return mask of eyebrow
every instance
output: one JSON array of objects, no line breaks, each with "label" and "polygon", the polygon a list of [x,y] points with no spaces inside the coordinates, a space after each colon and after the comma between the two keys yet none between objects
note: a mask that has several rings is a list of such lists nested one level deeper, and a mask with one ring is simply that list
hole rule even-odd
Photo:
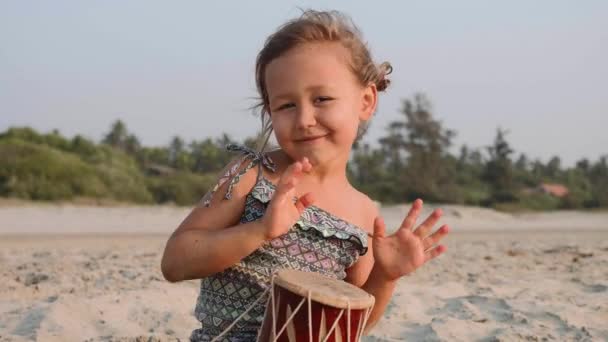
[{"label": "eyebrow", "polygon": [[[330,90],[334,89],[330,86],[324,85],[312,85],[314,86],[310,86],[305,89],[306,92],[310,92],[323,89],[324,90]],[[270,101],[277,101],[281,99],[288,98],[292,97],[294,95],[291,93],[283,93],[269,98]]]}]

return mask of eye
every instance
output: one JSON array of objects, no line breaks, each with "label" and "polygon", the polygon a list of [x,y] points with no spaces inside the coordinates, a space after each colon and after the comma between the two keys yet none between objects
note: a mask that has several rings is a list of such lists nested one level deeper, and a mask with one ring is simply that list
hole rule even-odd
[{"label": "eye", "polygon": [[325,102],[333,100],[333,98],[325,96],[320,96],[316,98],[315,99],[315,103],[318,103]]},{"label": "eye", "polygon": [[278,111],[290,108],[296,105],[292,103],[288,103],[281,105],[278,107],[277,107],[275,111]]}]

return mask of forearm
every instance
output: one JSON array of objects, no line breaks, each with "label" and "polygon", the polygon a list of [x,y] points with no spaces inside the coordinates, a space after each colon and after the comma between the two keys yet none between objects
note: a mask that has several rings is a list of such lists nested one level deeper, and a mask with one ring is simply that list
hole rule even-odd
[{"label": "forearm", "polygon": [[162,269],[166,279],[173,282],[192,279],[199,279],[221,271],[235,264],[258,249],[264,242],[264,230],[259,220],[219,230],[188,230],[169,238],[162,261]]},{"label": "forearm", "polygon": [[388,281],[380,274],[374,266],[366,282],[362,288],[367,292],[371,294],[375,297],[375,304],[367,323],[365,330],[365,335],[372,329],[382,316],[391,299],[396,284],[396,280]]}]

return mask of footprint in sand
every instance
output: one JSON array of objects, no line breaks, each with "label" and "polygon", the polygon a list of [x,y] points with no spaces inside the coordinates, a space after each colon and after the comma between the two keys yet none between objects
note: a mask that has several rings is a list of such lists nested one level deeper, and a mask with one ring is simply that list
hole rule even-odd
[{"label": "footprint in sand", "polygon": [[438,315],[441,313],[446,313],[454,318],[464,320],[471,320],[479,322],[484,322],[489,319],[493,321],[502,322],[511,322],[514,318],[513,309],[504,299],[475,295],[466,296],[447,299],[443,307],[430,310],[426,313],[430,315]]},{"label": "footprint in sand", "polygon": [[584,291],[592,293],[597,293],[604,292],[608,291],[608,286],[601,284],[592,284],[590,285],[584,285]]}]

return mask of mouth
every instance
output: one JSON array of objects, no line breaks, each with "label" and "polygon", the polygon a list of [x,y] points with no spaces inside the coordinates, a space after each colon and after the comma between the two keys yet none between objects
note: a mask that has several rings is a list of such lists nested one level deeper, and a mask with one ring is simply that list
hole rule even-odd
[{"label": "mouth", "polygon": [[322,135],[320,135],[305,137],[297,139],[294,140],[297,142],[313,142],[319,140],[324,137],[328,135],[326,134]]}]

